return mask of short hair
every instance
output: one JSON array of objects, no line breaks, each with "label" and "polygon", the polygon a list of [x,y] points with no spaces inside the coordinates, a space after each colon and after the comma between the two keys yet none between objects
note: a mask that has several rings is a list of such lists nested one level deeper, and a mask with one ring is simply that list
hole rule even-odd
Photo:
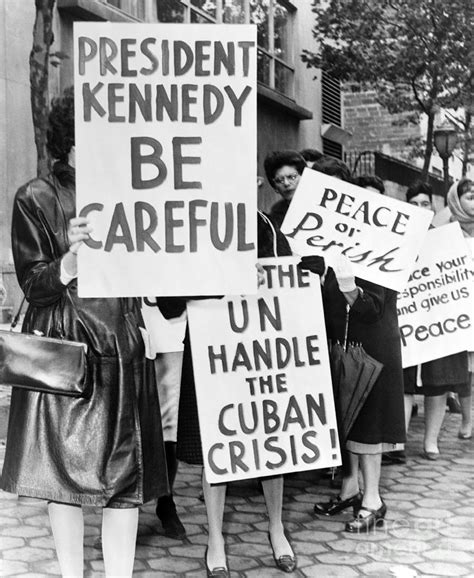
[{"label": "short hair", "polygon": [[74,94],[72,86],[64,90],[62,95],[56,98],[52,99],[51,108],[48,119],[49,124],[47,132],[47,148],[53,159],[66,163],[68,159],[68,155],[75,143],[74,118]]},{"label": "short hair", "polygon": [[344,181],[352,183],[353,181],[350,169],[344,162],[336,158],[327,156],[323,156],[323,157],[314,163],[312,169],[323,173],[340,179]]},{"label": "short hair", "polygon": [[325,155],[319,151],[315,149],[308,148],[300,151],[301,156],[308,162],[315,162],[322,158]]},{"label": "short hair", "polygon": [[457,193],[459,198],[461,198],[465,193],[469,191],[470,187],[472,184],[473,180],[466,177],[463,177],[459,182],[457,186]]},{"label": "short hair", "polygon": [[264,161],[264,170],[269,183],[273,185],[274,178],[277,171],[284,166],[291,166],[295,168],[300,175],[301,175],[304,169],[307,165],[305,160],[297,150],[282,150],[280,151],[273,151],[267,155]]},{"label": "short hair", "polygon": [[381,194],[385,194],[385,187],[383,182],[381,178],[375,175],[364,174],[357,176],[354,180],[354,184],[355,184],[363,188],[372,187],[378,190]]},{"label": "short hair", "polygon": [[431,203],[432,199],[433,193],[432,187],[429,183],[422,181],[417,181],[407,189],[406,194],[406,201],[409,202],[413,198],[421,194],[427,195]]}]

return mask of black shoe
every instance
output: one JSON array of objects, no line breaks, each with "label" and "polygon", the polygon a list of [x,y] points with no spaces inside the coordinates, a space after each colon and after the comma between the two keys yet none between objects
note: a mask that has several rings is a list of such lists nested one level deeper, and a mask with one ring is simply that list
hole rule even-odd
[{"label": "black shoe", "polygon": [[[230,573],[227,567],[217,567],[210,569],[208,565],[207,560],[208,547],[206,547],[204,559],[205,561],[207,576],[209,578],[230,578]],[[227,558],[226,563],[227,565]]]},{"label": "black shoe", "polygon": [[[387,509],[386,505],[382,499],[382,504],[380,508],[376,510],[370,509],[362,506],[355,518],[351,521],[346,523],[345,527],[345,531],[351,533],[368,532],[372,527],[381,525],[383,524]],[[364,517],[359,514],[363,511],[369,512],[369,515]]]},{"label": "black shoe", "polygon": [[455,397],[447,397],[447,406],[448,410],[450,413],[461,414],[461,407],[459,402],[457,398]]},{"label": "black shoe", "polygon": [[397,451],[386,452],[382,454],[382,465],[402,464],[406,464],[406,455],[404,450],[395,450]]},{"label": "black shoe", "polygon": [[186,531],[177,514],[176,508],[172,496],[163,496],[158,499],[156,510],[156,516],[160,519],[165,535],[168,537],[176,539],[182,539],[186,537]]},{"label": "black shoe", "polygon": [[347,508],[352,507],[355,515],[360,507],[362,498],[360,491],[359,493],[347,499],[342,500],[340,496],[336,496],[336,497],[327,502],[319,502],[314,505],[314,512],[319,515],[330,516],[335,515]]},{"label": "black shoe", "polygon": [[272,550],[274,560],[277,567],[284,572],[291,573],[295,570],[297,566],[296,557],[291,555],[282,555],[277,559],[274,551],[270,533],[268,533],[269,540]]}]

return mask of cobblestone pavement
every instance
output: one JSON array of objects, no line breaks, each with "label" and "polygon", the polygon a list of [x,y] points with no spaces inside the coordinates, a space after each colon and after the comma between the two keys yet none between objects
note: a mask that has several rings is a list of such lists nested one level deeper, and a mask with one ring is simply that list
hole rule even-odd
[{"label": "cobblestone pavement", "polygon": [[[406,465],[383,466],[382,490],[388,509],[385,526],[363,536],[344,533],[344,522],[351,517],[349,512],[327,519],[317,519],[312,512],[314,502],[337,492],[316,471],[286,477],[284,511],[284,520],[298,558],[298,569],[293,576],[322,578],[334,576],[339,578],[363,576],[410,578],[417,576],[474,576],[474,465],[473,442],[457,440],[460,416],[447,413],[441,436],[440,449],[443,457],[434,463],[421,457],[423,423],[422,397],[417,397],[421,412],[413,419],[407,448],[408,460]],[[179,541],[164,537],[152,504],[141,509],[134,576],[179,577],[205,576],[203,557],[206,540],[206,520],[204,504],[198,499],[200,491],[200,469],[182,464],[176,482],[175,491],[179,514],[188,532],[187,540]],[[20,501],[13,495],[0,492],[0,576],[40,577],[60,575],[44,502]],[[230,484],[226,505],[224,529],[232,575],[252,578],[275,577],[283,574],[275,568],[268,541],[266,514],[262,495],[257,482],[248,481]],[[99,534],[100,510],[90,508],[85,511],[86,576],[104,576],[101,552],[91,546]],[[8,393],[0,389],[0,407],[8,406]],[[0,455],[3,461],[4,447],[3,440]]]}]

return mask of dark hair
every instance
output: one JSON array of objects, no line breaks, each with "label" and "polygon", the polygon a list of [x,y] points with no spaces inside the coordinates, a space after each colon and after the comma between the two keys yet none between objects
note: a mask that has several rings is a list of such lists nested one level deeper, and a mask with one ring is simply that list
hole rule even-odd
[{"label": "dark hair", "polygon": [[457,193],[459,198],[461,198],[469,189],[473,181],[467,177],[463,177],[459,182],[457,186]]},{"label": "dark hair", "polygon": [[298,151],[294,150],[283,150],[281,151],[273,151],[267,155],[264,161],[264,169],[269,183],[273,185],[273,181],[276,173],[280,168],[287,165],[295,168],[300,175],[301,175],[304,169],[307,165],[304,159]]},{"label": "dark hair", "polygon": [[315,162],[322,158],[325,155],[319,151],[315,149],[313,149],[307,148],[300,151],[301,156],[308,162]]},{"label": "dark hair", "polygon": [[419,194],[423,194],[428,196],[431,203],[433,193],[431,185],[429,183],[421,181],[417,181],[407,189],[406,194],[406,201],[409,202],[413,198],[419,195]]},{"label": "dark hair", "polygon": [[342,161],[333,157],[324,156],[313,164],[312,169],[323,173],[340,179],[344,181],[352,183],[353,181],[352,177],[351,172],[348,166]]},{"label": "dark hair", "polygon": [[385,189],[384,184],[381,178],[375,175],[364,174],[357,176],[354,180],[354,184],[364,188],[372,187],[378,190],[381,194],[385,194]]},{"label": "dark hair", "polygon": [[59,97],[52,99],[51,108],[48,119],[49,125],[47,132],[47,148],[53,158],[67,164],[68,155],[75,143],[74,120],[74,94],[72,86],[64,90],[63,94]]}]

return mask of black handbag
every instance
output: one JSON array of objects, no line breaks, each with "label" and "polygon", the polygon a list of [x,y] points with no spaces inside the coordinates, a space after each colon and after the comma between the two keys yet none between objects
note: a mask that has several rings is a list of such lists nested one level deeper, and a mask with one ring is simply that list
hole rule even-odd
[{"label": "black handbag", "polygon": [[33,391],[75,397],[88,397],[90,393],[90,382],[88,378],[87,345],[83,343],[32,334],[14,332],[13,330],[17,323],[24,300],[24,298],[8,332],[0,329],[0,385],[16,387]]}]

